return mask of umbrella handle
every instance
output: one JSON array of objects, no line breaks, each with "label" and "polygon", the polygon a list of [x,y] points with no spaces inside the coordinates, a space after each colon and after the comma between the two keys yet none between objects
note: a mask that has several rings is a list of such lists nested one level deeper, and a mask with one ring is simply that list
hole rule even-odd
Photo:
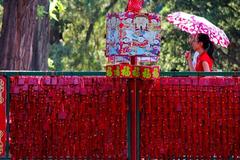
[{"label": "umbrella handle", "polygon": [[183,54],[185,55],[185,59],[188,60],[191,56],[191,51],[187,51]]}]

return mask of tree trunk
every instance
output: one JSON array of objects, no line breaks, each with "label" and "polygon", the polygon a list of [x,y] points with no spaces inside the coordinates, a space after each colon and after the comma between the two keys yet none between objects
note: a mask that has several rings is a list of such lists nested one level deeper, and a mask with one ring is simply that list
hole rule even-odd
[{"label": "tree trunk", "polygon": [[[48,59],[49,41],[49,19],[47,13],[44,17],[40,18],[38,18],[35,29],[34,39],[33,46],[33,54],[31,68],[33,70],[48,70]],[[46,11],[48,11],[49,7],[49,0],[38,0],[38,5],[44,6]]]},{"label": "tree trunk", "polygon": [[[47,57],[46,59],[47,53],[48,33],[48,26],[49,22],[45,18],[45,16],[43,20],[37,20],[36,13],[37,6],[39,1],[45,1],[43,0],[4,0],[4,9],[3,22],[2,33],[0,39],[0,59],[1,57],[0,66],[0,70],[19,70],[46,69]],[[42,61],[41,58],[46,60],[43,64],[39,65],[38,64],[39,68],[36,67],[32,68],[33,61],[39,64],[39,61]],[[36,60],[35,56],[37,55],[40,59]],[[44,53],[44,56],[40,55],[40,54]],[[46,27],[45,30],[42,28]],[[36,53],[33,55],[34,51]]]}]

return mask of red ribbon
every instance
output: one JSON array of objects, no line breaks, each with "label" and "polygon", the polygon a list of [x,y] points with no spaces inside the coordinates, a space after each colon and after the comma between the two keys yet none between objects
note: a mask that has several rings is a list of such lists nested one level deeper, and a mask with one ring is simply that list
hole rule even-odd
[{"label": "red ribbon", "polygon": [[127,12],[133,12],[138,13],[142,8],[144,1],[145,0],[130,0],[128,1]]}]

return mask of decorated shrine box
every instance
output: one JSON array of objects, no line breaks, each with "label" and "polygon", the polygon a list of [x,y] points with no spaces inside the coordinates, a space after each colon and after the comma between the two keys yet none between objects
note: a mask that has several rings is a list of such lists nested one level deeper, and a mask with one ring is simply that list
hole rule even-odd
[{"label": "decorated shrine box", "polygon": [[117,56],[129,56],[150,57],[158,57],[160,53],[160,19],[158,15],[153,13],[141,13],[125,12],[120,13],[111,13],[107,14],[107,25],[106,48],[106,57]]}]

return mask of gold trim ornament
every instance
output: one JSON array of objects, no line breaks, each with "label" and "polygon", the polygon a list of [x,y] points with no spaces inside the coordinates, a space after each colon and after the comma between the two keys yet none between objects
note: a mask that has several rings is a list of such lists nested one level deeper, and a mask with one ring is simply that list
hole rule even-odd
[{"label": "gold trim ornament", "polygon": [[131,73],[130,68],[130,66],[123,66],[123,69],[121,71],[121,75],[125,77],[130,77]]},{"label": "gold trim ornament", "polygon": [[151,77],[150,70],[149,68],[144,68],[142,73],[142,77],[145,79],[149,79]]},{"label": "gold trim ornament", "polygon": [[132,72],[133,77],[138,78],[140,77],[140,67],[138,66],[134,66],[134,68]]},{"label": "gold trim ornament", "polygon": [[154,68],[153,71],[153,75],[152,73],[153,77],[154,78],[159,78],[159,72],[160,74],[159,69],[160,68]]},{"label": "gold trim ornament", "polygon": [[146,66],[132,65],[124,63],[121,64],[109,65],[106,66],[106,76],[114,78],[118,77],[121,78],[133,78],[150,79],[155,79],[160,77],[160,67],[158,66]]},{"label": "gold trim ornament", "polygon": [[114,72],[114,76],[120,76],[120,67],[118,66],[116,66]]},{"label": "gold trim ornament", "polygon": [[113,75],[113,67],[111,66],[107,66],[106,69],[106,75],[110,77],[114,76]]}]

